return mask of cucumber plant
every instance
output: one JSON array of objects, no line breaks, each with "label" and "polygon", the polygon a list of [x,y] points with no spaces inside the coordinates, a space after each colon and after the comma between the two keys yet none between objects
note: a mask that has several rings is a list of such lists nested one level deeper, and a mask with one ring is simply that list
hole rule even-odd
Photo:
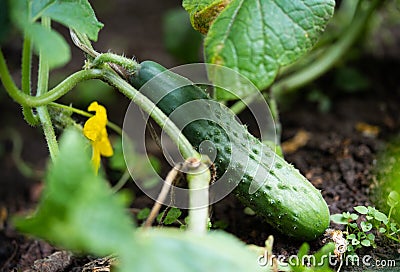
[{"label": "cucumber plant", "polygon": [[[89,109],[97,113],[93,116],[84,111],[54,102],[82,82],[94,79],[99,79],[114,87],[151,116],[163,128],[179,148],[184,158],[201,158],[197,151],[201,142],[206,139],[214,142],[218,151],[215,163],[218,177],[228,170],[228,161],[233,159],[237,167],[232,172],[238,185],[234,193],[247,205],[283,233],[303,240],[317,238],[329,224],[329,211],[320,193],[296,169],[253,136],[233,118],[233,114],[221,105],[221,115],[240,137],[231,137],[217,124],[199,120],[181,128],[178,120],[169,117],[171,110],[189,101],[202,100],[199,110],[207,111],[205,107],[212,101],[224,102],[238,98],[251,100],[254,94],[248,86],[236,78],[222,78],[220,69],[209,70],[209,77],[213,84],[225,79],[237,93],[231,94],[217,87],[212,98],[188,80],[171,72],[154,62],[146,61],[141,63],[109,53],[99,54],[93,50],[89,41],[95,41],[102,25],[97,19],[88,1],[18,0],[0,3],[7,8],[7,24],[2,25],[0,33],[5,33],[10,22],[23,36],[21,83],[19,88],[11,75],[2,50],[0,50],[0,77],[5,90],[13,100],[22,106],[24,119],[31,125],[42,128],[50,152],[51,164],[46,176],[46,189],[37,211],[31,218],[17,220],[16,224],[20,230],[48,240],[70,250],[98,255],[115,254],[121,257],[120,271],[143,270],[156,271],[160,269],[192,271],[216,270],[221,271],[258,271],[256,259],[239,240],[223,232],[204,234],[205,228],[199,228],[193,224],[208,225],[205,214],[189,213],[187,232],[167,229],[140,231],[123,210],[129,199],[124,193],[114,194],[107,186],[101,170],[96,176],[101,155],[109,156],[113,154],[107,135],[106,125],[118,133],[123,133],[119,127],[108,121],[105,108],[95,102]],[[334,0],[259,1],[253,0],[184,0],[183,5],[190,15],[192,24],[205,35],[204,51],[206,62],[228,67],[247,77],[260,91],[270,87],[281,68],[296,61],[314,46],[334,12]],[[72,30],[75,38],[89,55],[85,69],[73,73],[53,88],[49,88],[49,70],[63,66],[70,58],[70,49],[64,38],[50,26],[53,20]],[[366,5],[358,1],[357,10],[363,15],[358,18],[349,38],[354,38],[379,1],[372,1]],[[158,80],[157,91],[162,92],[182,81],[186,82],[184,87],[175,89],[158,102],[153,93],[137,91],[154,78]],[[35,52],[39,59],[37,86],[32,88],[32,57]],[[83,128],[71,118],[71,112],[91,118]],[[208,181],[209,177],[188,173],[188,180]],[[248,193],[253,180],[262,185],[254,195]],[[54,122],[60,123],[65,131],[60,138],[54,129]],[[96,161],[94,170],[86,150],[90,149],[90,142],[93,150],[92,160]],[[348,38],[339,51],[344,52],[354,40]],[[293,80],[276,86],[279,91],[286,90]],[[308,72],[305,82],[320,74]],[[251,147],[242,147],[243,138],[252,143]],[[240,101],[234,107],[236,112],[243,108]],[[195,265],[181,261],[186,259],[196,260]],[[238,151],[238,157],[232,156],[232,147]],[[272,92],[268,102],[274,104]],[[249,163],[245,166],[241,164],[243,158]],[[206,133],[211,130],[217,133],[210,135]],[[261,169],[258,176],[254,169]],[[0,41],[4,44],[4,34]],[[266,176],[269,183],[264,184]]]},{"label": "cucumber plant", "polygon": [[347,252],[352,255],[357,253],[355,252],[363,247],[371,247],[375,248],[377,246],[375,241],[376,235],[383,236],[398,243],[400,242],[400,227],[391,217],[393,211],[399,203],[400,198],[396,191],[392,191],[387,198],[387,203],[390,208],[389,214],[387,215],[373,207],[359,206],[354,207],[354,209],[357,213],[344,212],[341,214],[334,214],[330,216],[333,223],[346,225],[346,240],[348,241]]}]

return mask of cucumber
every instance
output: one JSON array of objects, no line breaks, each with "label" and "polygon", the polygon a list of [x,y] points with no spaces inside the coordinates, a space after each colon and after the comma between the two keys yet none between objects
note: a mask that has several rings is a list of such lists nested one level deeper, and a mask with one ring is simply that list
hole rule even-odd
[{"label": "cucumber", "polygon": [[[166,69],[157,63],[150,61],[143,61],[136,72],[128,78],[130,84],[139,90],[159,107],[182,131],[185,136],[198,151],[211,157],[215,155],[214,163],[216,167],[217,178],[221,179],[225,178],[223,183],[215,182],[227,186],[235,186],[233,193],[245,204],[266,220],[269,224],[288,236],[303,240],[312,240],[323,234],[329,225],[330,217],[328,207],[320,192],[296,169],[273,151],[270,147],[262,143],[248,132],[245,126],[241,125],[227,108],[211,99],[203,90],[196,86],[189,80]],[[199,150],[202,142],[207,140],[213,143],[216,152],[212,154],[207,154],[208,149]],[[260,187],[254,194],[250,194],[249,190],[256,182]],[[180,106],[184,114],[174,114]]]}]

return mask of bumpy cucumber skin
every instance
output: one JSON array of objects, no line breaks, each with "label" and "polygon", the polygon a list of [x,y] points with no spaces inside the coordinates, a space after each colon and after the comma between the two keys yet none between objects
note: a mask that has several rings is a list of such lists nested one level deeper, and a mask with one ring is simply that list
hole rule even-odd
[{"label": "bumpy cucumber skin", "polygon": [[[246,205],[253,209],[260,216],[264,217],[269,224],[288,236],[303,240],[312,240],[324,233],[329,224],[329,209],[320,192],[296,169],[279,156],[277,156],[271,148],[263,144],[249,133],[246,128],[236,121],[231,113],[221,106],[220,110],[208,110],[206,104],[196,110],[204,111],[206,115],[226,123],[225,128],[232,131],[230,138],[222,127],[215,122],[204,120],[196,120],[185,126],[182,131],[194,147],[198,148],[201,142],[205,140],[212,141],[217,151],[215,162],[217,170],[217,176],[221,177],[229,168],[232,180],[240,180],[233,193]],[[138,89],[145,85],[140,91],[155,103],[166,115],[170,115],[176,108],[188,102],[201,99],[211,100],[204,91],[193,85],[189,80],[171,72],[163,73],[166,69],[157,63],[150,61],[144,61],[137,72],[129,78],[130,84]],[[248,194],[251,182],[258,182],[263,185],[253,194]],[[231,152],[232,146],[238,147],[239,152],[233,158]],[[157,79],[151,81],[151,87],[146,84],[157,75]],[[182,120],[171,120],[178,124]],[[190,112],[187,117],[190,121]],[[228,163],[233,160],[233,164]]]}]

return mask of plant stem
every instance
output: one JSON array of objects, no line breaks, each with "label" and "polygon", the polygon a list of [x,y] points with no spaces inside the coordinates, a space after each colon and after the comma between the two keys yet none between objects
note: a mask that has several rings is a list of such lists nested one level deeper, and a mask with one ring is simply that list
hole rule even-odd
[{"label": "plant stem", "polygon": [[185,159],[192,157],[196,158],[200,158],[200,156],[190,143],[175,124],[157,107],[154,103],[141,93],[134,88],[129,84],[110,70],[104,70],[103,80],[107,82],[111,85],[115,87],[122,93],[130,99],[148,114],[149,114],[158,125],[163,128],[163,129],[171,139],[178,147],[182,154]]},{"label": "plant stem", "polygon": [[[31,95],[31,74],[32,52],[32,45],[30,40],[28,36],[26,34],[24,38],[24,39],[22,55],[22,65],[21,74],[21,87],[23,92],[28,95]],[[37,119],[34,115],[32,111],[32,108],[26,106],[22,106],[24,118],[30,125],[35,126],[39,123]]]},{"label": "plant stem", "polygon": [[344,32],[339,40],[335,44],[328,48],[326,52],[311,65],[296,73],[275,83],[271,88],[271,92],[277,96],[277,98],[282,95],[293,91],[311,82],[332,68],[336,63],[342,59],[343,55],[347,53],[350,48],[357,39],[367,23],[370,16],[381,0],[375,0],[364,10],[360,2],[355,16],[349,28]]},{"label": "plant stem", "polygon": [[255,101],[256,98],[260,96],[257,94],[252,94],[234,103],[230,108],[230,109],[234,114],[238,114],[242,112],[247,106],[249,104]]},{"label": "plant stem", "polygon": [[206,233],[209,216],[208,212],[209,206],[209,185],[211,178],[210,170],[205,164],[200,162],[200,160],[196,159],[187,161],[187,167],[189,170],[187,177],[189,188],[189,215],[188,230],[192,232],[201,234]]},{"label": "plant stem", "polygon": [[54,160],[58,154],[58,145],[55,134],[52,122],[46,106],[41,106],[37,108],[37,110],[38,114],[46,140],[49,150],[51,159]]},{"label": "plant stem", "polygon": [[165,181],[160,193],[159,194],[157,199],[153,206],[151,211],[149,215],[144,223],[143,228],[147,228],[151,227],[152,224],[156,218],[159,213],[159,211],[161,208],[162,204],[167,196],[171,186],[177,175],[181,169],[182,167],[182,163],[179,164],[177,164],[173,169],[172,168],[165,179]]},{"label": "plant stem", "polygon": [[125,171],[117,183],[117,184],[112,187],[112,191],[115,193],[119,191],[126,183],[131,177],[129,171],[126,169]]},{"label": "plant stem", "polygon": [[[37,107],[37,110],[40,122],[41,122],[43,130],[52,160],[54,160],[58,154],[58,145],[53,126],[50,116],[47,109],[47,105],[42,105],[44,106]],[[38,85],[37,86],[37,96],[45,94],[48,90],[49,70],[48,61],[44,56],[42,52],[40,52],[39,57]],[[50,19],[46,17],[42,17],[42,25],[46,28],[50,29]]]},{"label": "plant stem", "polygon": [[126,69],[128,73],[131,73],[137,70],[140,65],[134,60],[126,58],[122,56],[116,54],[110,53],[103,53],[96,57],[91,64],[93,67],[97,67],[103,64],[108,63],[116,64],[121,66],[125,69]]},{"label": "plant stem", "polygon": [[390,224],[391,215],[393,211],[393,208],[394,210],[395,206],[390,206],[389,212],[388,215],[388,221]]},{"label": "plant stem", "polygon": [[41,95],[33,96],[24,93],[19,90],[12,78],[6,64],[4,56],[0,49],[0,78],[6,90],[10,96],[12,98],[18,103],[24,106],[32,107],[36,107],[48,104],[56,100],[67,93],[75,87],[79,83],[91,79],[98,79],[102,78],[104,71],[99,69],[84,70],[76,72],[68,77],[51,90]]},{"label": "plant stem", "polygon": [[92,46],[90,41],[85,34],[80,33],[70,29],[70,33],[73,43],[84,52],[88,55],[88,60],[92,61],[89,66],[91,68],[98,67],[105,64],[108,64],[112,69],[125,78],[130,74],[136,71],[139,65],[136,61],[111,53],[106,53],[102,54],[94,50]]}]

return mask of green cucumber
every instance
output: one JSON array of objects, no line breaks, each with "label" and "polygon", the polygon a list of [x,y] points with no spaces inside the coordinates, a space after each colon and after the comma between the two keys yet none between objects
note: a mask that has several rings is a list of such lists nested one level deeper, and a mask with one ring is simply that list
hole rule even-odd
[{"label": "green cucumber", "polygon": [[[269,224],[285,234],[303,240],[309,240],[314,239],[324,233],[329,224],[330,218],[328,207],[320,192],[296,169],[273,151],[270,147],[262,143],[248,132],[245,126],[241,125],[227,108],[212,100],[203,90],[196,86],[189,80],[172,72],[152,61],[144,61],[133,75],[129,77],[130,84],[138,89],[158,106],[182,131],[185,136],[199,152],[207,154],[207,150],[199,150],[202,142],[207,140],[213,143],[216,152],[214,161],[217,171],[217,178],[225,178],[226,186],[237,185],[233,192],[241,201],[265,219]],[[249,190],[256,183],[261,187],[254,193],[250,195]],[[174,113],[180,106],[190,105],[180,114]],[[199,101],[192,105],[192,101]]]}]

